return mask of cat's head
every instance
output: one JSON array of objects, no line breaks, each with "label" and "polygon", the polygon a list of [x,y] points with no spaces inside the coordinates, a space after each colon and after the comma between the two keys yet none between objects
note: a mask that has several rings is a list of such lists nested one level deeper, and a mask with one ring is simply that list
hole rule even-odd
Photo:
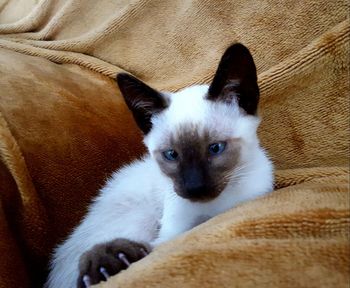
[{"label": "cat's head", "polygon": [[185,88],[175,93],[159,92],[129,74],[118,74],[117,81],[127,105],[132,112],[137,124],[144,134],[144,141],[151,155],[157,162],[162,172],[173,180],[175,192],[180,196],[195,201],[208,201],[218,196],[232,179],[232,175],[243,165],[250,161],[254,161],[251,156],[259,146],[256,131],[259,124],[259,119],[256,114],[258,106],[259,94],[255,64],[249,50],[241,44],[233,44],[226,51],[222,57],[213,80],[210,86],[202,85]]}]

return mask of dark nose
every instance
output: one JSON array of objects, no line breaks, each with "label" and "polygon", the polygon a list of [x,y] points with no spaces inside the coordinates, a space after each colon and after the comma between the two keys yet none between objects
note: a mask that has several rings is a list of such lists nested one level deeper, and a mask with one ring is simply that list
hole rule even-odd
[{"label": "dark nose", "polygon": [[186,195],[183,195],[187,198],[200,198],[205,192],[205,179],[204,174],[200,169],[196,168],[189,168],[184,170],[183,177],[184,188]]}]

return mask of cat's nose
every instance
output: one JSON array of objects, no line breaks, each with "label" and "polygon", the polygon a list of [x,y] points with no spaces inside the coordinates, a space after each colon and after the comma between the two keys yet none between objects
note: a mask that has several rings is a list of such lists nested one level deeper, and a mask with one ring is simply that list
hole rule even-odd
[{"label": "cat's nose", "polygon": [[193,199],[202,198],[202,197],[204,193],[205,188],[202,184],[201,186],[196,186],[188,188],[186,188],[186,193],[188,198],[191,199],[191,198]]},{"label": "cat's nose", "polygon": [[205,180],[204,173],[198,169],[194,168],[189,168],[184,171],[183,177],[184,189],[187,197],[185,198],[200,198],[203,193],[205,190]]}]

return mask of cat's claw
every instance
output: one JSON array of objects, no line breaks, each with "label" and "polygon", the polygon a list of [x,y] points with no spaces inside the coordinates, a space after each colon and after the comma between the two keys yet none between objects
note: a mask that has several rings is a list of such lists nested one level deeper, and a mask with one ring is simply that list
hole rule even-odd
[{"label": "cat's claw", "polygon": [[85,286],[85,288],[89,288],[91,285],[91,280],[90,276],[86,275],[84,275],[82,279],[83,282]]},{"label": "cat's claw", "polygon": [[147,244],[119,238],[109,242],[96,245],[82,255],[79,261],[79,274],[77,286],[79,288],[87,288],[100,282],[108,280],[112,276],[129,267],[133,263],[147,256],[151,251],[151,247]]},{"label": "cat's claw", "polygon": [[148,252],[143,248],[140,249],[140,250],[143,256],[146,257],[148,254]]},{"label": "cat's claw", "polygon": [[[132,264],[130,262],[125,254],[120,252],[120,253],[117,254],[117,258],[124,263],[126,267],[128,267]],[[85,288],[90,288],[92,284],[91,283],[91,279],[89,275],[85,274],[82,279],[83,285],[84,283]],[[110,276],[106,268],[102,266],[99,269],[99,271],[103,276],[107,281],[109,277],[110,279]],[[139,249],[140,251],[144,258],[145,257],[149,254],[146,249],[142,248]]]},{"label": "cat's claw", "polygon": [[100,270],[100,273],[105,277],[106,281],[110,276],[106,268],[104,267],[100,267],[99,272]]},{"label": "cat's claw", "polygon": [[128,267],[131,265],[129,261],[124,253],[118,253],[117,256],[118,259],[120,260]]}]

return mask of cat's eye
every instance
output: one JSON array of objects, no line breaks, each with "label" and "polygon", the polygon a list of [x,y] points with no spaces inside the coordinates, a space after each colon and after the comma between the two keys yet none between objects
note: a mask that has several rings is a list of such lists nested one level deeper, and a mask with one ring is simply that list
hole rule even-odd
[{"label": "cat's eye", "polygon": [[165,159],[169,160],[170,161],[176,161],[178,157],[178,153],[174,150],[170,149],[168,150],[167,150],[163,152],[162,153]]},{"label": "cat's eye", "polygon": [[209,146],[208,151],[209,149],[209,154],[212,155],[218,155],[222,153],[225,149],[226,145],[226,142],[217,142],[219,143],[214,143],[210,145]]}]

